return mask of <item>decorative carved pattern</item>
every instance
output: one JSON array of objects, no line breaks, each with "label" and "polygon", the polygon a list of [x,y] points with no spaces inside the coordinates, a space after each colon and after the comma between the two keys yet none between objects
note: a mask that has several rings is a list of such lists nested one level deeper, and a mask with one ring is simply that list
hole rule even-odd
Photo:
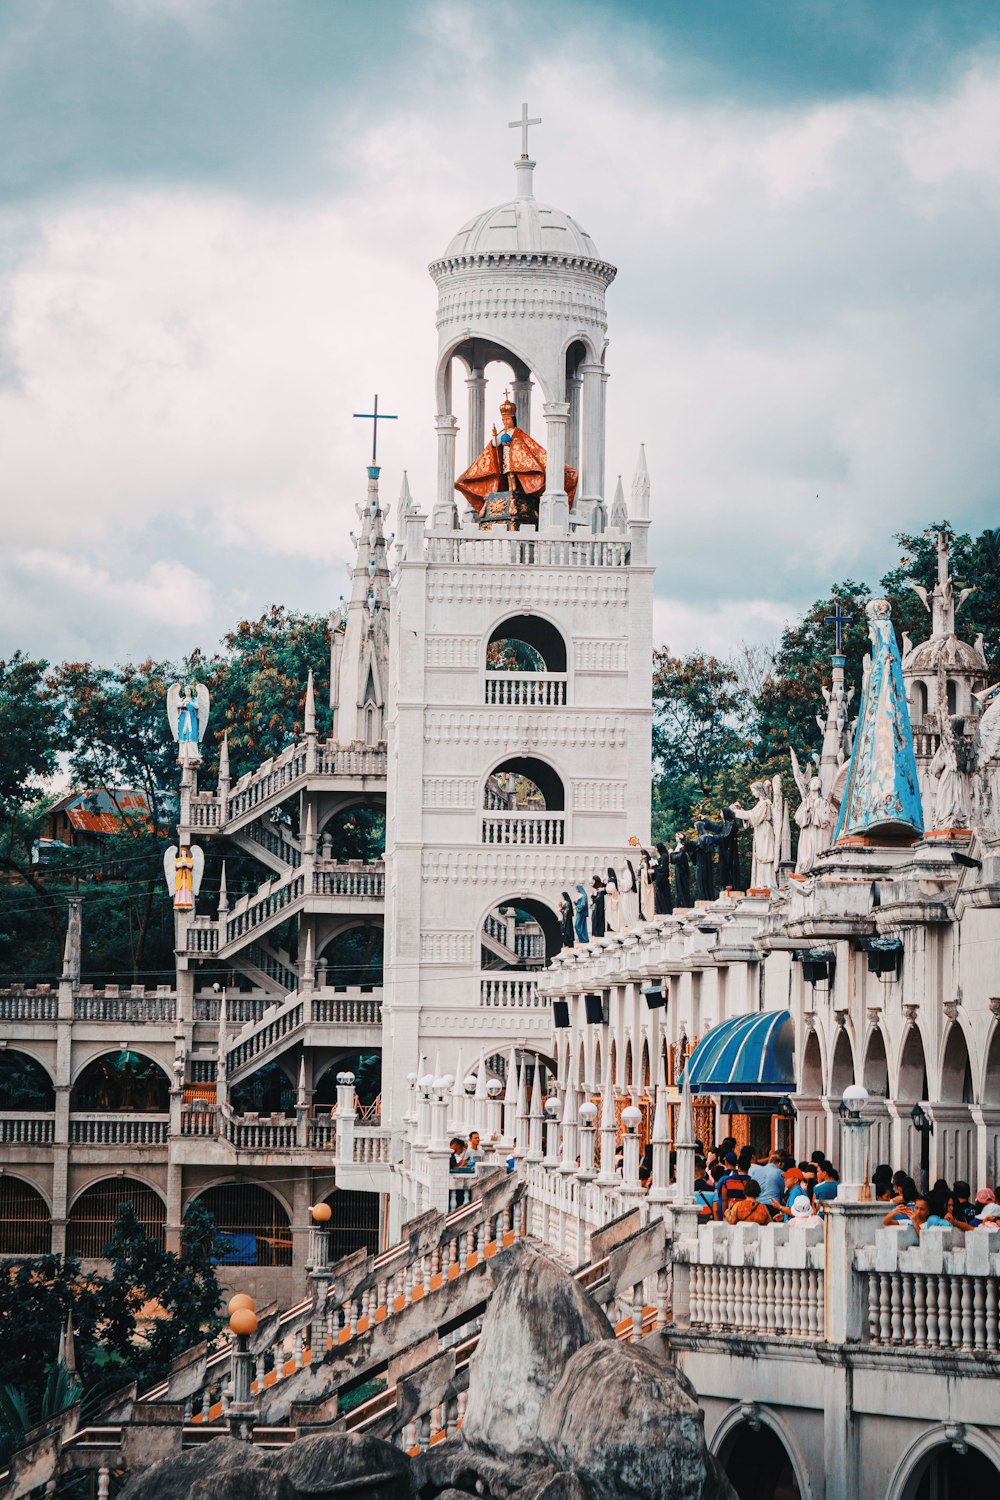
[{"label": "decorative carved pattern", "polygon": [[515,608],[541,605],[580,605],[590,608],[605,608],[625,605],[627,601],[627,578],[616,570],[601,570],[598,576],[590,572],[545,572],[487,567],[459,570],[443,566],[429,569],[427,584],[428,601],[452,604],[487,605]]},{"label": "decorative carved pattern", "polygon": [[625,800],[627,784],[625,781],[609,781],[598,778],[582,780],[574,780],[571,784],[573,807],[579,811],[600,811],[621,812],[625,811]]},{"label": "decorative carved pattern", "polygon": [[908,1024],[912,1025],[916,1024],[919,1008],[918,1004],[904,1004],[902,1008],[904,1016]]},{"label": "decorative carved pattern", "polygon": [[450,322],[474,323],[480,320],[517,317],[562,317],[571,321],[587,323],[603,332],[608,327],[603,293],[582,287],[556,289],[550,282],[528,286],[521,277],[487,285],[475,284],[446,291],[439,296],[437,326]]},{"label": "decorative carved pattern", "polygon": [[477,635],[460,635],[436,634],[427,636],[425,648],[425,663],[428,668],[477,668],[480,662],[481,640]]},{"label": "decorative carved pattern", "polygon": [[628,662],[628,641],[602,638],[577,638],[574,643],[574,663],[577,671],[623,672],[627,670]]},{"label": "decorative carved pattern", "polygon": [[432,743],[506,746],[515,745],[520,753],[535,748],[588,747],[603,751],[626,748],[627,727],[620,717],[609,715],[507,713],[500,715],[478,711],[457,711],[428,710],[425,716],[425,740]]},{"label": "decorative carved pattern", "polygon": [[441,931],[421,934],[421,962],[426,963],[471,963],[474,958],[474,935],[467,931]]},{"label": "decorative carved pattern", "polygon": [[942,1008],[944,1013],[949,1020],[954,1021],[957,1019],[958,1012],[961,1002],[957,1000],[944,1002]]},{"label": "decorative carved pattern", "polygon": [[441,777],[425,777],[423,781],[423,804],[425,808],[469,808],[475,805],[478,782],[473,777]]}]

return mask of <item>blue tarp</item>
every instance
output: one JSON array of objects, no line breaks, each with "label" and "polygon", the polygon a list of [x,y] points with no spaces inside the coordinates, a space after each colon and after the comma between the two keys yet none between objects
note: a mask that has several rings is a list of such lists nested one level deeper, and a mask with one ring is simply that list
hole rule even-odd
[{"label": "blue tarp", "polygon": [[700,1041],[686,1064],[692,1094],[792,1094],[795,1088],[793,1065],[794,1031],[791,1013],[787,1010],[754,1013],[726,1021],[711,1029]]},{"label": "blue tarp", "polygon": [[224,1236],[229,1245],[226,1250],[220,1257],[220,1264],[251,1265],[257,1265],[257,1235],[250,1233],[227,1231]]}]

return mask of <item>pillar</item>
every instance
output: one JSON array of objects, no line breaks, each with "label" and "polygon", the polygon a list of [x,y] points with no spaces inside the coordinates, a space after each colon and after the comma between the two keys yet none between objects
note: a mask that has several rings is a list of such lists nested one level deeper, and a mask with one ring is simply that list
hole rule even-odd
[{"label": "pillar", "polygon": [[543,409],[546,418],[547,450],[546,489],[542,497],[540,506],[539,531],[565,532],[568,526],[569,508],[564,483],[567,426],[569,417],[569,402],[545,402]]},{"label": "pillar", "polygon": [[567,392],[569,403],[569,416],[566,447],[566,460],[569,465],[579,469],[581,448],[580,436],[583,380],[579,373],[567,378]]},{"label": "pillar", "polygon": [[481,369],[476,368],[466,380],[468,396],[468,464],[472,463],[485,446],[485,398],[486,380]]},{"label": "pillar", "polygon": [[533,387],[533,383],[529,377],[514,379],[510,386],[511,395],[516,407],[516,425],[523,431],[530,434],[531,408],[531,395]]},{"label": "pillar", "polygon": [[438,442],[437,495],[432,518],[432,528],[436,530],[451,530],[455,495],[454,485],[455,475],[455,458],[458,427],[457,419],[452,414],[439,414],[435,426]]},{"label": "pillar", "polygon": [[581,426],[579,438],[580,477],[574,510],[580,520],[590,524],[593,512],[603,500],[603,386],[602,367],[597,362],[585,362],[579,367],[582,378]]}]

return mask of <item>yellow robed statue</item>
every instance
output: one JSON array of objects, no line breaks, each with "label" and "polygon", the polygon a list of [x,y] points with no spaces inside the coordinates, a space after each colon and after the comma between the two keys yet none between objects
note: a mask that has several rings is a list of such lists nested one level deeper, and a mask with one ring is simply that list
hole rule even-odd
[{"label": "yellow robed statue", "polygon": [[[540,497],[546,485],[546,451],[536,440],[515,425],[516,408],[506,392],[500,407],[503,429],[499,434],[495,427],[491,439],[482,452],[456,481],[455,488],[466,497],[479,516],[480,524],[486,527],[496,525],[516,530],[522,524],[537,524]],[[571,507],[578,483],[577,471],[566,465],[564,485]]]}]

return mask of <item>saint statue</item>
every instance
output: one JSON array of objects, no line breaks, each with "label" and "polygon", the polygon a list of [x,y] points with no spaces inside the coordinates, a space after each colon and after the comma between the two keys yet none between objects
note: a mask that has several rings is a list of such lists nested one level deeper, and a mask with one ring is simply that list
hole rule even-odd
[{"label": "saint statue", "polygon": [[891,620],[891,605],[887,599],[875,599],[865,605],[873,651],[865,680],[844,796],[834,838],[878,836],[882,841],[914,840],[923,833],[922,809],[901,660]]},{"label": "saint statue", "polygon": [[670,861],[674,868],[676,899],[676,906],[680,909],[690,909],[693,905],[691,891],[689,847],[682,832],[677,832],[674,849],[670,852]]},{"label": "saint statue", "polygon": [[695,870],[696,876],[696,901],[714,902],[717,898],[715,883],[714,853],[719,841],[719,834],[713,830],[720,826],[702,818],[696,823],[697,847]]},{"label": "saint statue", "polygon": [[591,901],[591,937],[596,938],[605,936],[606,930],[606,914],[605,910],[606,888],[599,875],[595,875],[591,883],[592,890]]},{"label": "saint statue", "polygon": [[1000,684],[995,684],[976,694],[977,699],[985,706],[977,725],[976,742],[976,770],[974,776],[974,814],[978,825],[994,835],[1000,833],[1000,691]]},{"label": "saint statue", "polygon": [[618,881],[620,896],[620,930],[627,931],[635,927],[639,920],[639,896],[637,876],[632,862],[626,858],[624,867],[619,873]]},{"label": "saint statue", "polygon": [[751,888],[759,890],[769,889],[775,886],[779,851],[780,827],[776,828],[775,821],[774,790],[772,784],[766,781],[754,781],[749,788],[757,799],[753,808],[745,809],[735,803],[731,809],[735,817],[749,824],[753,830]]},{"label": "saint statue", "polygon": [[[455,482],[455,488],[463,494],[478,514],[480,527],[516,530],[522,525],[538,526],[540,498],[546,486],[546,453],[544,448],[528,434],[515,425],[516,407],[506,390],[500,409],[503,429],[499,434],[494,426],[491,439],[481,453]],[[567,466],[563,484],[572,508],[578,481],[577,471]]]},{"label": "saint statue", "polygon": [[586,944],[589,940],[588,928],[589,900],[584,886],[578,883],[575,888],[579,893],[575,903],[575,932],[577,943]]},{"label": "saint statue", "polygon": [[202,682],[182,686],[178,681],[169,686],[167,694],[167,714],[172,734],[178,746],[178,764],[201,764],[200,746],[207,728],[210,708],[210,697],[208,689]]},{"label": "saint statue", "polygon": [[941,730],[940,741],[929,767],[930,776],[937,779],[937,789],[935,793],[932,825],[935,830],[968,830],[972,820],[973,774],[976,768],[976,745],[965,738],[965,721],[963,717],[950,717],[945,710],[940,710],[938,715]]},{"label": "saint statue", "polygon": [[562,891],[558,908],[561,942],[563,948],[573,948],[575,939],[574,926],[574,906],[568,891]]},{"label": "saint statue", "polygon": [[654,902],[656,915],[671,914],[673,909],[671,886],[671,870],[669,853],[664,843],[658,841],[656,848],[658,857],[653,869]]},{"label": "saint statue", "polygon": [[802,800],[794,816],[794,820],[799,829],[799,835],[796,864],[796,873],[806,875],[811,872],[819,854],[830,846],[832,825],[834,820],[832,802],[822,794],[822,781],[816,774],[807,779],[800,767],[795,750],[791,747],[790,752],[794,778]]},{"label": "saint statue", "polygon": [[605,897],[606,927],[608,932],[614,932],[620,930],[620,896],[616,872],[613,867],[608,867],[605,885]]}]

